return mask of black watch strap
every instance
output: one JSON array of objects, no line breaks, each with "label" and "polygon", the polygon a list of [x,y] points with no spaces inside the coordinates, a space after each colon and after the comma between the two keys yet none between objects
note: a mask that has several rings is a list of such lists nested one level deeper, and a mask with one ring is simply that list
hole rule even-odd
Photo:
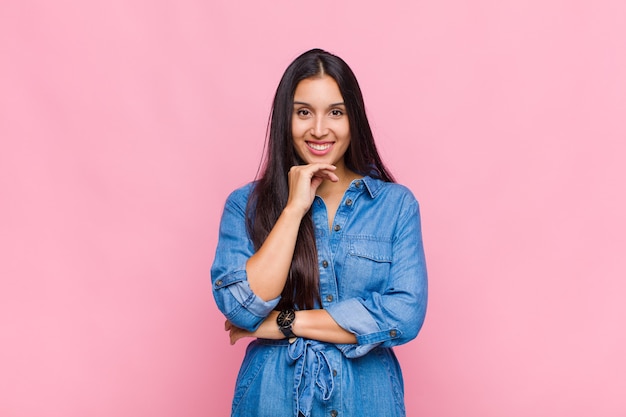
[{"label": "black watch strap", "polygon": [[292,326],[290,325],[289,327],[285,328],[281,327],[279,328],[280,330],[286,338],[291,338],[296,337],[292,330]]}]

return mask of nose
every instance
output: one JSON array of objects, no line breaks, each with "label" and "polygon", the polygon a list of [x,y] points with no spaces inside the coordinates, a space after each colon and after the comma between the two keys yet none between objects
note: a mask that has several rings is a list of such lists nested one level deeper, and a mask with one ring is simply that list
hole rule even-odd
[{"label": "nose", "polygon": [[317,138],[321,138],[327,135],[328,133],[328,129],[326,125],[323,117],[316,117],[314,120],[313,125],[311,129],[311,133],[313,137]]}]

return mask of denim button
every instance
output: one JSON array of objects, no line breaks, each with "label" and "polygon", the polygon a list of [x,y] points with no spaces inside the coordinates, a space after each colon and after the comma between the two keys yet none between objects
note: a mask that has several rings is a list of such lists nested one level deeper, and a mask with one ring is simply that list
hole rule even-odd
[{"label": "denim button", "polygon": [[359,181],[356,182],[355,185],[357,188],[360,188],[362,183],[363,182],[359,180]]},{"label": "denim button", "polygon": [[338,412],[336,410],[332,410],[330,413],[331,417],[336,417],[338,416]]},{"label": "denim button", "polygon": [[334,370],[333,369],[332,374],[335,378],[337,376],[337,372],[338,371]]},{"label": "denim button", "polygon": [[396,337],[397,335],[397,331],[395,330],[391,330],[389,334],[390,334],[391,337]]},{"label": "denim button", "polygon": [[322,263],[323,268],[327,268],[329,264],[325,259]]},{"label": "denim button", "polygon": [[332,302],[333,300],[333,295],[330,295],[330,294],[326,296],[326,301],[328,302]]},{"label": "denim button", "polygon": [[347,206],[351,206],[353,202],[351,199],[347,199],[345,203]]},{"label": "denim button", "polygon": [[341,230],[341,226],[337,224],[334,226],[334,230],[336,231],[340,231]]},{"label": "denim button", "polygon": [[221,281],[223,280],[219,280],[215,282],[216,287],[217,286],[221,286],[223,282]]}]

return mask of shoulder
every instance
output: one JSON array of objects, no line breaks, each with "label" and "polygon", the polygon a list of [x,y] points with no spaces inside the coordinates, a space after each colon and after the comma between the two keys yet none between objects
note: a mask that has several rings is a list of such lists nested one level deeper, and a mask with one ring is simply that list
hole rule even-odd
[{"label": "shoulder", "polygon": [[420,205],[417,199],[411,190],[406,186],[398,183],[386,182],[379,180],[373,180],[377,183],[371,189],[376,190],[376,194],[372,199],[373,204],[384,213],[387,220],[394,219],[396,225],[395,230],[400,230],[408,224],[416,221],[420,222],[421,217],[420,210]]},{"label": "shoulder", "polygon": [[226,206],[233,206],[238,207],[245,210],[251,193],[255,186],[256,182],[251,182],[236,189],[230,193],[226,200]]},{"label": "shoulder", "polygon": [[368,177],[364,177],[364,181],[372,198],[388,204],[390,203],[404,205],[409,204],[409,205],[413,204],[418,205],[418,202],[412,191],[406,186],[398,183],[388,182],[378,179]]},{"label": "shoulder", "polygon": [[250,182],[232,191],[228,196],[227,201],[239,201],[241,200],[246,201],[254,188],[256,182]]}]

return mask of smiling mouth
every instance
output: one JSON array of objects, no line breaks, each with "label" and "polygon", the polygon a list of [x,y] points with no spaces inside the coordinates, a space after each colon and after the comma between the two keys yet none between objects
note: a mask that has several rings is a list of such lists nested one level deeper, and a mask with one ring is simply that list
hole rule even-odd
[{"label": "smiling mouth", "polygon": [[324,151],[329,149],[332,145],[332,143],[319,143],[307,142],[307,146],[316,151]]}]

